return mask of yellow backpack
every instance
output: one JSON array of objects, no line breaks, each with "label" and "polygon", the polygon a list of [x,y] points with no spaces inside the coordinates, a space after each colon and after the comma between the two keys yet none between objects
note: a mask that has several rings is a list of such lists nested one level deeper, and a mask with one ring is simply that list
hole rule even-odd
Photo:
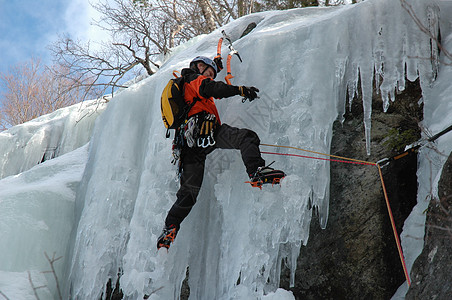
[{"label": "yellow backpack", "polygon": [[170,79],[163,91],[161,97],[161,107],[162,119],[164,124],[167,129],[167,137],[169,137],[169,129],[177,129],[184,121],[189,110],[190,106],[185,102],[184,95],[184,77],[178,77],[173,71],[174,78]]}]

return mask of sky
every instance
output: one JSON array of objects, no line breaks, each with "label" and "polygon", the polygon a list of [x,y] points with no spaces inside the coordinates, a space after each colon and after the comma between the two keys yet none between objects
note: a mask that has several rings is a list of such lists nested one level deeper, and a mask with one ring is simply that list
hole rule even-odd
[{"label": "sky", "polygon": [[84,39],[93,41],[98,40],[102,37],[101,31],[95,26],[90,25],[92,19],[98,18],[98,13],[88,4],[98,2],[101,0],[73,0],[69,1],[53,0],[0,0],[0,72],[6,72],[9,66],[29,60],[33,57],[41,59],[44,64],[51,64],[51,53],[47,48],[59,38],[57,37],[68,33],[72,38]]},{"label": "sky", "polygon": [[99,32],[95,26],[90,25],[91,19],[96,17],[96,13],[91,7],[88,0],[74,0],[70,1],[48,0],[42,0],[38,1],[34,0],[0,0],[0,72],[7,72],[9,67],[20,62],[25,62],[33,57],[41,59],[44,64],[51,64],[52,60],[48,46],[55,42],[60,35],[67,34],[74,38],[82,39],[94,39],[99,37]]}]

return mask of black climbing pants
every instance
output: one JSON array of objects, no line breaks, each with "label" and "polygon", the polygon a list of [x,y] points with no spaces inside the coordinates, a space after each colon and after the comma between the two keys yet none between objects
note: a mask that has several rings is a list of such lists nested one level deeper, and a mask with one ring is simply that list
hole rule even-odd
[{"label": "black climbing pants", "polygon": [[189,213],[196,202],[197,197],[201,187],[204,175],[204,171],[206,156],[214,150],[218,148],[223,149],[239,149],[248,174],[252,174],[256,171],[258,167],[264,166],[265,162],[261,156],[259,148],[260,140],[256,133],[248,129],[240,129],[223,124],[215,130],[214,138],[216,142],[214,146],[203,148],[195,147],[191,148],[185,147],[182,151],[181,158],[182,164],[181,185],[177,193],[177,198],[170,210],[165,221],[165,226],[175,225],[179,228],[180,224]]}]

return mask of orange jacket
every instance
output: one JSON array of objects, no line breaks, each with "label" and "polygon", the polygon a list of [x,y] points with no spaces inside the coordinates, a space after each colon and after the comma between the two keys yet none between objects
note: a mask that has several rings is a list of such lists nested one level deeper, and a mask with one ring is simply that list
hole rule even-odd
[{"label": "orange jacket", "polygon": [[238,86],[228,85],[226,83],[219,81],[215,81],[200,74],[198,74],[194,71],[190,69],[183,69],[181,73],[185,78],[184,95],[185,100],[188,104],[192,104],[196,99],[195,103],[188,113],[188,117],[201,112],[206,112],[215,115],[218,123],[221,124],[218,111],[214,102],[214,98],[221,98],[230,97],[236,95],[240,95],[240,91]]}]

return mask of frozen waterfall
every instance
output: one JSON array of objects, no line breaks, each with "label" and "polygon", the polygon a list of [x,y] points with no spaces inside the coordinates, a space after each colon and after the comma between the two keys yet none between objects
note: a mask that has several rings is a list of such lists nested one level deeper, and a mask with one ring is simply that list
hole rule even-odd
[{"label": "frozen waterfall", "polygon": [[[115,280],[121,272],[120,283],[126,299],[139,299],[148,294],[151,299],[177,299],[188,268],[189,274],[190,299],[293,299],[292,293],[278,289],[281,264],[285,262],[292,272],[292,282],[300,246],[307,243],[313,209],[319,214],[322,228],[327,227],[329,192],[329,162],[317,160],[296,160],[286,157],[278,157],[273,165],[289,174],[279,187],[266,187],[261,191],[246,184],[247,176],[238,151],[217,150],[208,156],[204,181],[197,203],[184,222],[170,251],[156,251],[156,240],[161,231],[166,213],[174,202],[178,184],[175,180],[175,169],[171,164],[171,139],[166,139],[160,113],[160,94],[173,72],[187,66],[196,55],[215,56],[217,42],[223,29],[231,36],[244,62],[232,59],[233,84],[255,86],[260,89],[260,100],[244,103],[237,97],[216,101],[222,121],[235,127],[246,127],[256,131],[263,143],[288,145],[329,154],[333,122],[341,118],[352,96],[359,92],[363,94],[367,145],[370,153],[371,107],[373,83],[377,83],[386,108],[404,88],[405,79],[420,79],[423,90],[431,87],[438,68],[436,47],[431,47],[430,37],[421,31],[398,0],[368,0],[358,4],[338,7],[297,9],[286,11],[256,13],[241,18],[208,35],[200,36],[177,48],[156,74],[115,95],[97,122],[88,150],[86,146],[25,172],[22,179],[10,177],[0,181],[0,185],[10,181],[22,182],[43,170],[65,174],[65,168],[52,171],[59,163],[74,167],[74,175],[55,183],[62,187],[57,192],[70,203],[67,220],[55,220],[71,234],[54,249],[38,248],[36,253],[57,251],[64,256],[65,266],[61,268],[65,297],[72,299],[99,299],[109,278]],[[432,34],[437,35],[439,14],[434,2],[418,0],[407,1]],[[15,276],[25,282],[25,267],[7,267],[0,263],[0,291],[4,291],[8,276]],[[47,218],[41,217],[27,227],[40,226],[52,234]],[[1,250],[26,252],[18,242],[12,246],[0,244]],[[256,28],[243,38],[238,38],[250,22],[256,22]],[[0,189],[0,214],[6,208],[5,193]],[[0,218],[0,232],[4,233],[6,222]],[[35,282],[50,282],[49,278],[40,276]],[[78,143],[79,134],[66,137]],[[227,73],[223,70],[216,79],[221,80]],[[269,163],[274,159],[270,156],[263,156]],[[55,289],[51,283],[47,283],[55,296]],[[3,155],[7,156],[11,148],[5,148]],[[22,193],[18,192],[15,197],[22,200]],[[38,195],[35,199],[44,199],[46,195]],[[71,206],[76,211],[70,216]],[[14,205],[26,211],[31,209]]]}]

